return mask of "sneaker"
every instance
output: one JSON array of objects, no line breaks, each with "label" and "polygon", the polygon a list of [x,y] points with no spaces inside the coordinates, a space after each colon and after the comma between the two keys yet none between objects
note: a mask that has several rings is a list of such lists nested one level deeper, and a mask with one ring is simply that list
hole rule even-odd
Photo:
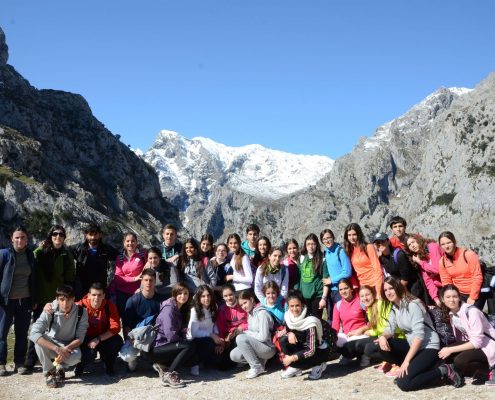
[{"label": "sneaker", "polygon": [[195,376],[199,376],[199,365],[195,365],[190,368],[190,375]]},{"label": "sneaker", "polygon": [[74,371],[74,376],[76,377],[80,377],[82,376],[84,371],[84,367],[83,367],[82,363],[78,363],[75,368]]},{"label": "sneaker", "polygon": [[247,380],[248,379],[252,379],[255,378],[260,375],[264,373],[265,371],[263,367],[251,367],[245,376]]},{"label": "sneaker", "polygon": [[163,386],[167,386],[173,388],[180,388],[185,387],[185,383],[181,381],[177,372],[175,371],[171,371],[173,372],[167,372],[163,374],[162,379],[162,384]]},{"label": "sneaker", "polygon": [[65,380],[65,370],[62,368],[57,368],[55,374],[55,378],[57,382],[57,386],[60,386],[64,384]]},{"label": "sneaker", "polygon": [[127,364],[127,368],[129,372],[133,372],[136,371],[138,362],[136,357],[136,359],[130,360]]},{"label": "sneaker", "polygon": [[320,365],[313,367],[308,377],[308,378],[312,380],[316,380],[320,379],[323,373],[326,369],[327,367],[326,363],[325,363],[320,364]]},{"label": "sneaker", "polygon": [[0,365],[0,376],[6,376],[7,374],[6,366],[4,365]]},{"label": "sneaker", "polygon": [[27,368],[23,365],[16,365],[14,371],[15,372],[19,375],[25,375],[29,373],[28,368]]},{"label": "sneaker", "polygon": [[392,365],[389,371],[386,372],[385,375],[386,376],[390,378],[397,378],[399,375],[400,371],[400,367],[396,365]]},{"label": "sneaker", "polygon": [[375,368],[377,371],[385,373],[389,371],[392,367],[393,366],[389,363],[385,361],[382,362],[382,363],[377,366],[375,366]]},{"label": "sneaker", "polygon": [[296,368],[289,366],[289,367],[281,372],[281,378],[285,379],[302,375],[302,370],[298,368]]},{"label": "sneaker", "polygon": [[342,356],[340,356],[338,364],[343,366],[347,366],[351,361],[349,358]]},{"label": "sneaker", "polygon": [[456,388],[463,386],[464,382],[463,378],[460,375],[454,368],[455,367],[451,364],[444,364],[439,367],[442,373],[442,375],[450,384]]},{"label": "sneaker", "polygon": [[55,369],[51,369],[53,370],[48,371],[46,375],[46,386],[49,388],[57,388],[58,386],[58,382],[57,382]]},{"label": "sneaker", "polygon": [[360,367],[367,367],[369,366],[371,362],[370,357],[367,357],[369,356],[363,354],[361,357],[360,362]]},{"label": "sneaker", "polygon": [[495,368],[493,368],[489,371],[488,375],[488,379],[487,379],[484,384],[488,386],[495,386]]},{"label": "sneaker", "polygon": [[164,365],[163,364],[155,363],[152,366],[155,371],[158,372],[160,378],[162,378],[165,373],[166,369]]}]

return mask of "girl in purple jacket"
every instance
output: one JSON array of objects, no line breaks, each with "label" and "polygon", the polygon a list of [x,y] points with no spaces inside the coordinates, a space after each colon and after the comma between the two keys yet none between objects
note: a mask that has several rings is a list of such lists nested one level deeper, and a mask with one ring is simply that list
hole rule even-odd
[{"label": "girl in purple jacket", "polygon": [[[172,297],[162,303],[156,321],[158,328],[153,350],[149,355],[153,362],[153,367],[159,374],[163,385],[175,388],[185,387],[185,383],[181,381],[177,371],[180,367],[192,359],[195,353],[195,342],[186,339],[186,335],[190,312],[189,290],[186,284],[182,283],[177,283],[172,290]],[[164,364],[169,365],[168,369]]]}]

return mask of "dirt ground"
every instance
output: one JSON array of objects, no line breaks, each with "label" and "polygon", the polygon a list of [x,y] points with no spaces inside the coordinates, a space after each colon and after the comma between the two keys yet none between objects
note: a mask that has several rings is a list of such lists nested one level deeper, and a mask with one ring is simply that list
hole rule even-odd
[{"label": "dirt ground", "polygon": [[362,369],[355,362],[347,366],[339,366],[336,361],[330,362],[320,381],[309,381],[306,373],[301,376],[284,380],[280,378],[280,369],[275,366],[270,367],[267,373],[253,380],[244,379],[246,369],[237,369],[230,373],[211,370],[201,370],[200,376],[196,378],[190,376],[184,371],[180,372],[182,379],[187,382],[187,387],[180,389],[173,389],[162,386],[157,374],[146,361],[140,361],[137,372],[131,373],[126,372],[124,364],[118,361],[116,376],[106,377],[102,364],[95,363],[82,378],[75,378],[72,372],[68,372],[65,386],[57,389],[47,389],[40,367],[36,366],[36,372],[31,375],[20,376],[12,373],[5,377],[0,378],[0,399],[12,400],[17,399],[117,399],[122,400],[126,397],[137,399],[166,399],[172,397],[176,399],[230,399],[234,400],[253,399],[291,399],[306,400],[329,399],[368,399],[378,400],[397,399],[472,400],[495,399],[495,387],[475,386],[468,382],[464,387],[457,389],[450,386],[441,386],[410,393],[401,392],[388,377],[370,367]]}]

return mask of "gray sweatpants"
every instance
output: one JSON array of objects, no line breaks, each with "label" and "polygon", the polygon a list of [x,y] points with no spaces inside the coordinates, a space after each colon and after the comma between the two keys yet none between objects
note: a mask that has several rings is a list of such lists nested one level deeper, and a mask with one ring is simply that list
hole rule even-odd
[{"label": "gray sweatpants", "polygon": [[232,350],[230,354],[231,360],[238,363],[248,363],[251,368],[262,368],[267,360],[273,357],[276,351],[273,345],[269,346],[246,334],[241,334],[236,337],[237,347]]},{"label": "gray sweatpants", "polygon": [[[56,358],[57,354],[53,351],[47,348],[41,346],[35,343],[35,349],[41,364],[44,374],[46,375],[48,371],[54,368],[52,360]],[[79,363],[81,359],[81,352],[79,348],[73,350],[73,351],[68,359],[60,365],[64,368],[66,369]]]}]

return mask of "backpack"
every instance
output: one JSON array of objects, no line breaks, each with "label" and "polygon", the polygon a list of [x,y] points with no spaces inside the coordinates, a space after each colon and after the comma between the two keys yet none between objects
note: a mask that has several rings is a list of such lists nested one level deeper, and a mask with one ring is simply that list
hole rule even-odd
[{"label": "backpack", "polygon": [[322,343],[325,342],[327,346],[325,349],[326,350],[330,353],[337,352],[337,333],[331,326],[328,322],[322,319],[320,319],[320,320],[322,327]]},{"label": "backpack", "polygon": [[426,308],[431,318],[434,325],[434,331],[436,331],[440,339],[442,346],[447,346],[457,341],[456,340],[451,324],[449,322],[445,322],[443,318],[443,313],[439,307],[432,308]]}]

